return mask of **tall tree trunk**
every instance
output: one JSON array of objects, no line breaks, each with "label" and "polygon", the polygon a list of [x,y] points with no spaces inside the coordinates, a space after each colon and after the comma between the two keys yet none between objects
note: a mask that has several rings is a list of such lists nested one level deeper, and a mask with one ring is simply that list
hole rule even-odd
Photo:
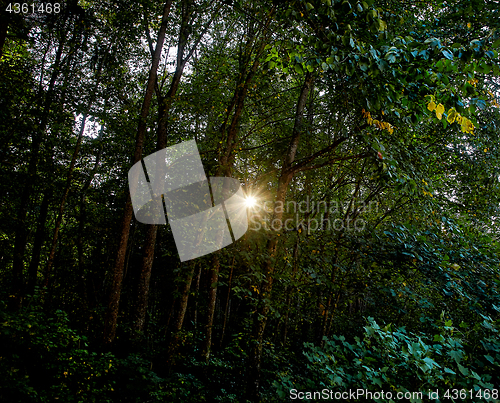
[{"label": "tall tree trunk", "polygon": [[20,197],[20,207],[17,216],[17,227],[15,233],[13,260],[13,289],[12,293],[14,297],[12,304],[14,308],[19,308],[22,303],[24,288],[24,254],[27,242],[28,234],[28,227],[26,221],[32,191],[36,180],[41,144],[43,137],[47,127],[50,107],[54,96],[54,88],[61,69],[61,59],[65,43],[64,37],[60,42],[56,52],[55,60],[53,64],[51,76],[42,109],[40,123],[38,130],[32,132],[32,139],[30,157],[28,164],[26,181]]},{"label": "tall tree trunk", "polygon": [[216,301],[217,289],[217,285],[220,268],[219,254],[216,252],[212,258],[212,266],[210,269],[209,288],[208,293],[208,301],[205,332],[205,337],[204,341],[202,345],[202,356],[205,361],[208,362],[210,355],[212,342],[213,324]]},{"label": "tall tree trunk", "polygon": [[[197,330],[198,324],[198,298],[196,298],[195,301],[193,316],[194,329]],[[195,296],[199,296],[199,290],[200,286],[201,274],[202,270],[200,265],[200,267],[196,276],[195,289]]]},{"label": "tall tree trunk", "polygon": [[187,276],[182,289],[181,295],[179,298],[179,306],[174,321],[171,332],[168,338],[168,347],[166,360],[167,362],[167,367],[170,372],[175,363],[175,356],[179,343],[179,332],[181,331],[187,309],[190,289],[194,274],[195,264],[194,260],[186,263],[181,263],[187,270]]},{"label": "tall tree trunk", "polygon": [[235,259],[233,256],[233,260],[231,266],[228,283],[228,288],[225,306],[223,324],[220,340],[220,346],[222,346],[225,334],[225,331],[228,318],[230,310],[229,311],[230,297],[232,286],[232,278],[234,267]]},{"label": "tall tree trunk", "polygon": [[90,97],[86,106],[86,111],[82,118],[76,143],[72,158],[67,175],[66,184],[60,203],[56,221],[50,250],[48,260],[45,271],[43,286],[45,288],[48,286],[52,267],[54,261],[59,233],[61,227],[65,205],[70,189],[74,170],[79,153],[88,116],[91,111],[92,106],[95,100],[98,89],[100,85],[102,69],[103,65],[105,65],[108,57],[108,52],[106,52],[103,58],[98,65],[95,76],[95,88]]},{"label": "tall tree trunk", "polygon": [[[248,39],[241,56],[242,62],[240,69],[240,73],[235,92],[228,108],[226,118],[220,129],[224,141],[225,149],[221,156],[216,176],[230,176],[234,157],[234,150],[237,145],[237,137],[239,129],[239,124],[243,111],[245,102],[249,87],[253,80],[260,64],[260,58],[268,39],[268,27],[274,13],[274,6],[269,13],[265,25],[261,29],[262,38],[259,43],[256,39],[260,36],[254,32],[253,25],[249,27]],[[211,350],[213,323],[217,292],[217,286],[220,268],[219,253],[214,253],[212,260],[212,266],[210,274],[210,286],[208,294],[208,302],[205,337],[201,349],[203,359],[208,362]],[[258,46],[256,55],[252,63],[252,49],[257,44]],[[234,108],[234,111],[229,128],[227,128],[230,114]]]},{"label": "tall tree trunk", "polygon": [[[124,209],[117,253],[112,273],[112,284],[105,319],[103,338],[105,344],[111,344],[115,338],[123,278],[125,261],[131,220],[133,215],[133,209],[129,192],[127,192],[127,198]],[[146,90],[140,115],[136,137],[134,155],[131,163],[134,164],[141,160],[144,139],[147,127],[146,123],[156,82],[157,71],[164,42],[168,16],[169,16],[172,0],[167,0],[163,8],[162,23],[160,27],[148,79]]]},{"label": "tall tree trunk", "polygon": [[[260,373],[262,353],[262,345],[267,317],[270,307],[268,302],[270,298],[274,279],[274,259],[279,238],[275,235],[268,240],[267,249],[268,258],[265,265],[264,273],[266,277],[261,285],[260,298],[258,306],[254,314],[252,335],[253,337],[253,345],[250,360],[250,364],[247,393],[252,401],[258,401],[260,397],[259,386],[260,388]],[[278,182],[278,186],[271,223],[275,220],[281,220],[283,213],[283,209],[275,207],[285,205],[286,193],[290,182],[294,174],[292,167],[296,154],[300,140],[303,125],[304,111],[308,95],[311,89],[314,78],[313,74],[309,72],[305,75],[304,82],[300,92],[295,114],[294,126],[292,136]]]},{"label": "tall tree trunk", "polygon": [[[285,305],[287,310],[286,313],[284,323],[283,340],[283,344],[286,345],[288,329],[289,314],[291,307],[291,305],[293,298],[292,294],[289,290],[289,288],[292,288],[287,286],[285,289],[286,300]],[[296,275],[298,270],[298,261],[299,239],[299,235],[298,233],[293,253],[293,263],[291,280],[293,283],[296,279]]]},{"label": "tall tree trunk", "polygon": [[[84,306],[84,310],[88,313],[88,297],[86,275],[84,269],[84,245],[83,241],[85,229],[86,215],[87,217],[86,206],[86,200],[85,200],[87,192],[94,178],[101,161],[102,153],[103,152],[102,141],[105,129],[103,124],[100,129],[99,135],[96,141],[99,147],[94,165],[80,193],[80,205],[78,229],[78,234],[76,243],[78,254],[78,272],[80,279],[80,290],[81,296]],[[106,103],[104,108],[106,111]]]},{"label": "tall tree trunk", "polygon": [[49,278],[53,264],[56,250],[59,232],[62,222],[65,204],[71,187],[71,183],[74,169],[78,155],[85,127],[86,120],[88,115],[86,114],[83,116],[75,148],[70,165],[64,191],[59,205],[58,214],[56,219],[52,241],[47,264],[45,269],[43,287],[46,288],[49,283]]},{"label": "tall tree trunk", "polygon": [[[176,69],[168,91],[164,98],[159,93],[159,107],[157,137],[157,150],[164,149],[167,145],[167,127],[170,110],[175,96],[179,87],[184,69],[187,63],[193,54],[201,38],[204,35],[204,31],[185,57],[185,50],[190,31],[191,9],[192,1],[184,1],[182,4],[182,19],[177,48]],[[146,235],[144,255],[143,256],[134,312],[134,321],[131,330],[131,337],[135,338],[139,336],[143,330],[147,311],[151,273],[153,263],[158,226],[149,224]]]},{"label": "tall tree trunk", "polygon": [[48,214],[48,209],[53,193],[53,188],[50,184],[44,193],[40,209],[40,213],[38,219],[37,230],[36,230],[32,254],[32,258],[28,270],[28,282],[26,292],[29,295],[33,295],[37,281],[39,265],[40,265],[41,251],[46,235],[45,227]]}]

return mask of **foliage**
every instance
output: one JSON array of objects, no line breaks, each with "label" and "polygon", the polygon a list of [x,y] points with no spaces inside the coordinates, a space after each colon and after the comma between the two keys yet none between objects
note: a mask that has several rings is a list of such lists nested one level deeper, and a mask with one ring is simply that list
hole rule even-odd
[{"label": "foliage", "polygon": [[[428,334],[408,332],[405,328],[388,325],[381,328],[373,318],[368,316],[362,337],[355,336],[351,342],[343,336],[334,336],[329,339],[325,338],[323,347],[308,343],[304,343],[305,369],[304,373],[293,373],[281,372],[280,381],[274,384],[281,399],[286,399],[291,389],[304,390],[320,390],[325,388],[337,391],[356,389],[391,391],[395,396],[396,392],[423,391],[423,399],[414,399],[410,401],[421,402],[429,398],[429,391],[456,389],[472,390],[476,392],[481,389],[498,389],[498,380],[497,375],[500,364],[500,345],[498,341],[498,324],[487,317],[471,328],[462,322],[459,326],[453,326],[451,320],[446,320],[443,313],[440,321],[433,324],[434,337]],[[486,401],[495,401],[492,397]]]},{"label": "foliage", "polygon": [[70,327],[68,316],[62,311],[56,311],[54,316],[48,316],[35,305],[33,300],[33,305],[15,314],[7,312],[5,302],[1,303],[2,309],[0,315],[1,326],[0,343],[1,347],[0,369],[3,374],[0,385],[0,397],[2,401],[17,402],[51,402],[58,400],[69,402],[127,402],[164,401],[165,392],[159,384],[164,381],[148,368],[151,362],[133,353],[121,359],[109,352],[103,352],[92,348],[86,336],[81,336]]},{"label": "foliage", "polygon": [[[0,278],[2,289],[0,311],[0,400],[12,402],[133,402],[166,401],[272,402],[289,398],[289,388],[420,390],[498,386],[498,316],[500,312],[500,99],[500,21],[496,0],[419,1],[373,0],[224,0],[127,1],[71,0],[61,4],[61,13],[2,13],[0,31]],[[247,209],[249,229],[243,237],[214,254],[180,263],[170,224],[154,228],[129,217],[127,173],[133,162],[163,147],[195,139],[207,176],[227,175],[239,180],[245,193],[255,198],[257,206]],[[116,338],[104,338],[103,329],[108,328],[110,307],[117,316]],[[156,43],[165,35],[157,71],[151,70]],[[145,93],[152,96],[148,109]]]}]

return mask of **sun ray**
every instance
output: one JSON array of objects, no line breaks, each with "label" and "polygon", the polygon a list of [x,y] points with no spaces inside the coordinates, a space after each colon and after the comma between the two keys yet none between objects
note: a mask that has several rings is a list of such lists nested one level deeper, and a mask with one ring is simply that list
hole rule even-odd
[{"label": "sun ray", "polygon": [[254,207],[257,203],[256,198],[252,196],[249,196],[245,198],[245,202],[244,202],[246,207],[249,208],[250,208]]}]

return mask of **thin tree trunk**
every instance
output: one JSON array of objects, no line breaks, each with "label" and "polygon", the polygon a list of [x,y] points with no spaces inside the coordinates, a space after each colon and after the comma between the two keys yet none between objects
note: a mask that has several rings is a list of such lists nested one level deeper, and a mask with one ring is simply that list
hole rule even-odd
[{"label": "thin tree trunk", "polygon": [[42,247],[45,240],[46,233],[45,229],[48,213],[48,209],[53,193],[53,187],[49,185],[44,194],[40,208],[40,213],[38,219],[37,229],[35,235],[32,254],[32,258],[28,270],[28,282],[26,291],[28,295],[33,295],[37,281],[39,265],[40,264],[41,252]]},{"label": "thin tree trunk", "polygon": [[181,264],[187,269],[187,276],[179,300],[179,306],[174,321],[168,344],[167,358],[166,358],[168,370],[170,371],[175,363],[175,354],[177,350],[179,342],[179,332],[181,331],[187,309],[190,289],[195,269],[195,264],[193,261]]},{"label": "thin tree trunk", "polygon": [[[78,261],[78,271],[80,278],[80,291],[82,300],[84,305],[84,309],[88,312],[88,297],[86,276],[84,270],[84,249],[83,240],[85,228],[86,214],[86,200],[85,202],[86,195],[99,166],[103,151],[102,140],[105,126],[101,125],[100,132],[97,141],[99,143],[99,147],[94,166],[81,191],[80,198],[80,208],[77,243]],[[106,110],[106,104],[104,108]]]},{"label": "thin tree trunk", "polygon": [[220,346],[222,346],[223,340],[225,335],[225,331],[229,313],[229,308],[230,296],[232,284],[232,278],[234,267],[235,258],[233,256],[233,260],[231,266],[228,283],[228,289],[225,307],[224,314],[224,318],[223,323],[222,332],[220,340]]},{"label": "thin tree trunk", "polygon": [[[179,87],[185,66],[191,57],[201,37],[196,42],[186,57],[184,57],[185,49],[190,32],[189,25],[191,15],[190,8],[191,2],[185,1],[183,5],[182,19],[177,50],[177,60],[176,69],[169,89],[165,97],[160,97],[157,137],[157,150],[163,150],[167,145],[167,126],[169,113],[175,96]],[[150,225],[147,230],[145,242],[145,248],[142,262],[135,307],[134,312],[134,322],[131,329],[131,338],[139,337],[144,328],[145,319],[147,311],[151,273],[153,263],[158,226],[156,225]]]},{"label": "thin tree trunk", "polygon": [[49,283],[49,278],[54,261],[59,233],[62,222],[65,204],[71,187],[71,183],[75,166],[82,140],[86,122],[88,115],[86,114],[83,116],[77,140],[70,165],[65,188],[61,199],[55,224],[54,233],[52,239],[51,247],[44,275],[43,287],[46,288]]},{"label": "thin tree trunk", "polygon": [[[118,248],[112,274],[112,282],[106,314],[104,327],[103,338],[105,344],[111,344],[115,338],[123,278],[124,266],[130,229],[130,225],[133,214],[133,210],[130,193],[127,191],[127,198],[124,209],[120,234]],[[167,0],[163,8],[162,23],[159,30],[157,41],[148,79],[147,86],[140,115],[136,137],[134,155],[131,163],[134,164],[141,160],[144,139],[147,127],[146,120],[148,115],[155,86],[157,71],[164,42],[167,25],[167,21],[170,11],[172,0]]]},{"label": "thin tree trunk", "polygon": [[[252,25],[249,29],[249,37],[242,56],[243,61],[240,74],[234,95],[228,108],[228,112],[225,120],[220,130],[224,139],[225,134],[225,151],[221,157],[216,176],[230,176],[234,157],[234,150],[237,145],[237,137],[239,129],[239,124],[243,111],[248,89],[254,78],[260,63],[260,57],[267,42],[267,28],[274,13],[274,6],[268,16],[265,26],[262,30],[264,36],[259,45],[256,56],[252,64],[251,61],[251,50],[256,42]],[[214,314],[216,302],[218,277],[220,268],[219,253],[215,253],[212,260],[212,265],[210,281],[210,286],[208,294],[208,304],[205,337],[201,349],[204,360],[208,362],[210,354],[212,342],[212,334]],[[234,111],[229,128],[225,130],[229,121],[229,115],[234,108]]]},{"label": "thin tree trunk", "polygon": [[52,242],[44,277],[43,287],[46,288],[49,283],[52,266],[54,261],[59,233],[61,227],[65,205],[70,189],[74,170],[83,138],[87,119],[93,104],[94,103],[101,79],[102,67],[106,64],[108,56],[108,51],[98,65],[95,76],[95,88],[86,105],[86,113],[82,116],[82,120],[79,131],[75,147],[67,176],[65,189],[64,190],[59,207],[57,219],[56,220]]},{"label": "thin tree trunk", "polygon": [[[253,345],[250,360],[250,367],[247,391],[251,401],[258,401],[260,397],[260,373],[262,353],[262,346],[267,318],[270,307],[267,301],[270,299],[274,278],[274,259],[278,242],[278,237],[274,235],[268,241],[267,248],[268,258],[266,262],[264,271],[266,278],[261,285],[260,298],[259,305],[254,313],[253,328]],[[294,125],[292,136],[279,179],[277,193],[274,206],[285,205],[286,193],[290,182],[294,174],[292,167],[300,140],[303,125],[304,111],[308,96],[311,89],[314,78],[313,73],[307,72],[304,81],[299,97],[296,109]],[[274,208],[271,223],[275,220],[281,220],[283,213],[282,209]]]},{"label": "thin tree trunk", "polygon": [[[285,317],[284,324],[283,344],[286,344],[288,329],[289,311],[290,313],[291,304],[293,297],[291,292],[289,292],[289,288],[288,286],[285,288],[286,300],[285,306],[286,304],[287,309]],[[293,263],[291,281],[294,282],[296,278],[296,276],[298,269],[298,259],[299,239],[299,235],[297,232],[297,237],[293,253]]]},{"label": "thin tree trunk", "polygon": [[196,296],[194,309],[193,316],[193,321],[195,330],[197,329],[198,319],[198,299],[200,284],[201,274],[202,270],[200,265],[196,278],[195,289],[195,296]]},{"label": "thin tree trunk", "polygon": [[15,237],[13,259],[13,291],[14,299],[12,302],[13,308],[21,308],[24,290],[24,254],[27,242],[28,234],[28,229],[26,221],[29,206],[29,202],[36,179],[41,143],[48,124],[48,117],[50,108],[54,94],[54,87],[60,72],[61,57],[65,43],[65,38],[59,44],[56,54],[51,76],[45,98],[44,105],[42,109],[40,124],[38,129],[32,133],[32,142],[30,159],[28,163],[27,176],[26,183],[21,194],[20,203],[20,208],[17,216],[18,226],[15,232]]},{"label": "thin tree trunk", "polygon": [[215,253],[212,259],[212,267],[210,271],[210,278],[209,282],[207,314],[206,320],[205,337],[202,347],[202,356],[205,361],[208,362],[210,356],[212,340],[212,335],[214,315],[216,302],[217,288],[218,277],[220,268],[220,263],[218,253]]}]

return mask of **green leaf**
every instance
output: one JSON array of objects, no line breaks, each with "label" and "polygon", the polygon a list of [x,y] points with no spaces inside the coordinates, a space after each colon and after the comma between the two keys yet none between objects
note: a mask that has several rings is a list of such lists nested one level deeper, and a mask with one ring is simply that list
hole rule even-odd
[{"label": "green leaf", "polygon": [[469,370],[461,365],[457,363],[459,371],[464,375],[467,376],[469,375]]},{"label": "green leaf", "polygon": [[457,364],[461,361],[463,355],[462,351],[456,350],[452,350],[448,353],[452,359],[454,359]]},{"label": "green leaf", "polygon": [[453,57],[453,53],[452,53],[448,50],[443,50],[442,53],[447,59],[452,60],[453,60],[454,56]]}]

